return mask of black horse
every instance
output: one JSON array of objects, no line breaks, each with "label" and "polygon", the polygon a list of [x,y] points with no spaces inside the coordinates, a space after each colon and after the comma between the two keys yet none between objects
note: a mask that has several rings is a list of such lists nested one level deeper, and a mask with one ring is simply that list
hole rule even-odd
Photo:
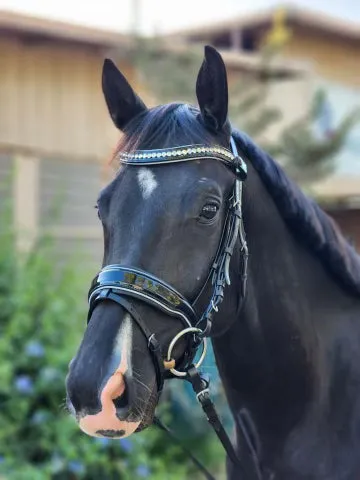
[{"label": "black horse", "polygon": [[[203,336],[210,334],[218,367],[236,427],[237,453],[242,456],[239,423],[240,413],[245,407],[250,414],[260,443],[258,447],[263,479],[296,480],[359,480],[360,470],[360,259],[331,219],[289,179],[281,168],[243,133],[232,129],[228,117],[228,92],[225,66],[218,51],[207,46],[196,84],[199,108],[180,103],[173,103],[148,109],[109,59],[105,61],[103,69],[103,91],[112,120],[123,134],[116,153],[121,162],[116,178],[99,194],[98,209],[104,232],[103,280],[97,276],[91,290],[101,286],[89,312],[89,322],[79,349],[70,366],[67,381],[68,402],[83,431],[92,436],[120,437],[142,430],[151,424],[164,376],[169,377],[171,368],[184,369],[191,363],[194,343],[201,348]],[[231,161],[238,160],[234,147],[245,161],[248,172],[242,191],[242,213],[237,210],[239,218],[243,218],[249,252],[246,294],[242,295],[247,251],[241,235],[237,236],[229,269],[231,284],[225,287],[223,301],[212,318],[205,316],[205,334],[182,335],[163,365],[159,352],[166,353],[171,341],[183,328],[191,314],[189,305],[195,303],[199,315],[212,300],[213,285],[207,281],[228,221],[229,204],[234,198],[234,180],[241,170],[229,168]],[[162,297],[161,305],[174,305],[167,310],[140,299],[144,291],[151,299]],[[228,461],[228,478],[241,479],[238,466]],[[102,287],[107,282],[124,286],[124,295]],[[179,155],[191,161],[167,162],[169,158],[176,158],[174,147],[184,147]],[[210,154],[197,149],[198,144],[209,148]]]}]

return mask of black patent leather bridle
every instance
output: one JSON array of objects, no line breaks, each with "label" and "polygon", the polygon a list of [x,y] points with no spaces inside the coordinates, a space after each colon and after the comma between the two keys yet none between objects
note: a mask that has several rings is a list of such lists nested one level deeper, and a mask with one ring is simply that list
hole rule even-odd
[{"label": "black patent leather bridle", "polygon": [[[231,136],[230,142],[231,150],[218,146],[195,145],[153,150],[139,150],[129,153],[121,152],[118,157],[121,163],[132,166],[140,166],[163,165],[205,159],[211,159],[220,161],[233,172],[235,177],[234,186],[230,195],[227,213],[219,246],[205,283],[193,303],[188,302],[186,298],[170,285],[150,273],[131,266],[115,265],[106,265],[93,280],[88,297],[89,302],[88,323],[96,306],[104,300],[111,300],[122,306],[131,316],[147,339],[148,347],[152,355],[156,373],[158,392],[161,392],[165,378],[173,375],[190,381],[198,399],[208,419],[226,450],[229,457],[243,472],[247,479],[262,479],[255,443],[246,422],[242,422],[243,445],[249,450],[245,453],[250,457],[251,469],[243,464],[237,456],[230,440],[216,412],[209,395],[209,381],[197,371],[206,355],[206,338],[210,335],[213,318],[223,300],[225,286],[230,284],[229,264],[239,237],[242,258],[241,287],[241,298],[245,296],[248,251],[242,217],[242,184],[248,174],[246,164],[238,154],[235,142]],[[150,331],[132,303],[131,298],[144,302],[182,321],[184,328],[171,340],[165,359],[161,346],[154,333]],[[212,294],[207,307],[200,316],[194,306],[211,280]],[[172,353],[176,343],[185,335],[187,339],[187,347],[180,364],[176,365]],[[203,350],[198,362],[194,365],[193,360],[200,345]],[[212,475],[195,460],[209,479],[213,479]],[[168,431],[157,418],[155,424]]]}]

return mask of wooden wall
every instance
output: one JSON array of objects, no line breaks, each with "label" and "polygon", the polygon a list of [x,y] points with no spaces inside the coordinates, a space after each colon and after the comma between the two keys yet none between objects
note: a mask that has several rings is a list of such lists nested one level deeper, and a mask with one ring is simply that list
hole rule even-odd
[{"label": "wooden wall", "polygon": [[[108,154],[118,137],[118,133],[110,121],[101,90],[101,74],[103,55],[97,50],[79,46],[44,42],[38,43],[16,37],[12,38],[0,37],[1,78],[0,83],[0,146],[7,148],[40,154],[98,161]],[[131,66],[122,64],[121,69],[131,81],[133,74]]]},{"label": "wooden wall", "polygon": [[[98,48],[68,44],[62,42],[38,41],[31,38],[7,37],[0,36],[0,199],[12,200],[14,224],[18,231],[19,248],[25,250],[30,248],[39,233],[50,232],[55,238],[60,253],[65,259],[76,252],[86,254],[89,262],[96,268],[100,266],[103,246],[102,229],[94,207],[99,191],[110,178],[110,173],[106,167],[108,159],[120,135],[113,125],[108,113],[101,89],[101,73],[104,53]],[[136,83],[131,65],[117,61],[118,66],[131,82]],[[75,259],[81,266],[85,260],[80,255]]]},{"label": "wooden wall", "polygon": [[341,37],[314,31],[299,26],[290,27],[292,34],[288,44],[285,49],[284,55],[293,60],[302,60],[311,64],[316,74],[325,79],[340,83],[347,86],[356,87],[360,87],[360,77],[358,71],[358,66],[360,63],[360,41],[355,42]]}]

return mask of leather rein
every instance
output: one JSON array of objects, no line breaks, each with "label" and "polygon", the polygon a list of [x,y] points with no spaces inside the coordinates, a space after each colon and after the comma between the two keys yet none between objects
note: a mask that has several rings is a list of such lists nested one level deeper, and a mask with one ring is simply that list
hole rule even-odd
[{"label": "leather rein", "polygon": [[[172,376],[184,379],[191,383],[197,398],[209,421],[231,460],[243,474],[242,478],[258,480],[262,478],[254,431],[244,415],[238,418],[241,436],[239,440],[246,458],[239,458],[218,416],[209,394],[209,380],[198,371],[206,355],[206,339],[210,336],[213,318],[223,300],[226,285],[230,285],[229,265],[236,243],[239,238],[242,258],[241,285],[241,297],[245,297],[246,285],[248,251],[242,217],[242,185],[247,176],[247,166],[238,153],[235,142],[231,136],[230,142],[231,150],[218,146],[194,145],[152,150],[139,150],[129,153],[121,152],[118,157],[121,163],[136,167],[140,166],[163,165],[205,159],[219,160],[234,173],[235,179],[233,189],[229,199],[227,214],[217,252],[207,278],[196,299],[192,304],[172,286],[150,273],[134,267],[115,264],[105,266],[92,281],[88,296],[89,305],[88,323],[95,308],[101,301],[110,300],[122,306],[131,316],[147,339],[148,348],[152,355],[157,381],[158,395],[162,391],[164,380]],[[184,328],[172,339],[165,355],[155,334],[151,332],[131,301],[132,297],[182,321]],[[208,305],[201,315],[196,314],[195,305],[209,283],[211,281],[212,293]],[[175,346],[181,337],[186,337],[187,347],[181,362],[177,364],[171,355]],[[215,480],[204,466],[193,457],[192,453],[184,449],[208,480]],[[172,432],[155,416],[154,423],[173,437]],[[203,350],[196,364],[192,363],[199,347]]]}]

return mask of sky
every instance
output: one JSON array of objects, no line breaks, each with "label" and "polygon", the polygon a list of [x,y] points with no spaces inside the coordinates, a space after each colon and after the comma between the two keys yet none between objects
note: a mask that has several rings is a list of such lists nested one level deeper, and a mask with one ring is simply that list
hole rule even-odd
[{"label": "sky", "polygon": [[[139,8],[139,28],[141,32],[146,34],[161,33],[211,22],[215,23],[220,20],[271,7],[285,2],[270,0],[95,0],[36,0],[0,0],[0,8],[8,9],[40,16],[83,24],[91,26],[110,29],[124,32],[132,26],[132,6],[138,2]],[[303,7],[309,8],[345,19],[360,22],[360,2],[356,0],[296,0],[292,3]]]}]

